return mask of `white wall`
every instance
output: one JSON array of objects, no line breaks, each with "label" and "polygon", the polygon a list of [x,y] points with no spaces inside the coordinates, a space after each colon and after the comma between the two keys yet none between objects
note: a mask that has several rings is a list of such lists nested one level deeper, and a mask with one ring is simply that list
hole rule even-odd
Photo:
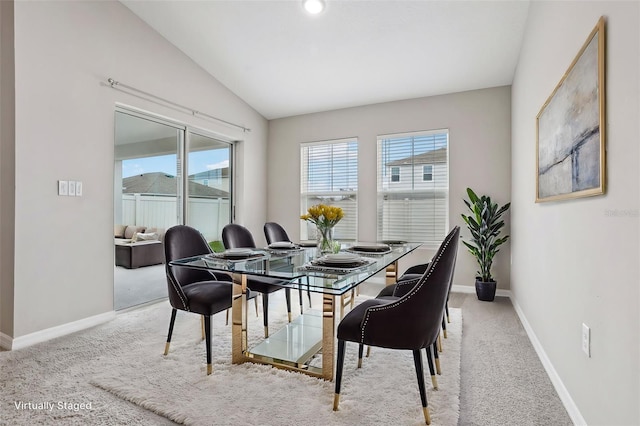
[{"label": "white wall", "polygon": [[[639,123],[639,23],[639,2],[533,2],[530,6],[527,29],[512,91],[512,264],[511,287],[514,298],[561,382],[570,396],[565,400],[575,421],[596,425],[639,425],[640,339],[639,296],[640,226]],[[603,196],[540,204],[535,204],[536,115],[563,75],[602,14],[606,17],[607,59],[606,65],[607,143],[607,193]],[[591,326],[591,359],[581,351],[581,323]]]},{"label": "white wall", "polygon": [[[450,227],[463,224],[460,215],[466,208],[462,200],[466,197],[466,188],[470,186],[480,193],[491,195],[500,204],[508,203],[511,190],[510,175],[510,87],[500,87],[447,95],[379,104],[273,120],[269,124],[268,179],[268,219],[282,224],[293,239],[299,238],[300,218],[300,143],[314,141],[357,137],[359,142],[358,199],[358,238],[362,241],[376,241],[376,143],[378,135],[447,128],[450,132],[450,194],[449,207]],[[461,248],[456,270],[455,285],[473,285],[477,267],[475,261],[469,253]],[[494,265],[494,273],[501,288],[509,288],[509,245],[505,244]],[[403,261],[400,266],[401,270],[412,264],[423,262],[431,257],[433,250],[425,250]],[[463,226],[462,235],[469,236]]]},{"label": "white wall", "polygon": [[[14,323],[12,337],[17,337],[113,311],[113,240],[114,109],[117,102],[183,121],[235,139],[243,139],[238,148],[237,220],[255,231],[262,231],[266,206],[266,120],[200,68],[118,2],[15,2],[16,106],[16,218]],[[253,132],[243,133],[235,128],[199,119],[107,87],[103,83],[109,77],[164,98],[251,128]],[[58,178],[84,181],[83,197],[56,196]]]}]

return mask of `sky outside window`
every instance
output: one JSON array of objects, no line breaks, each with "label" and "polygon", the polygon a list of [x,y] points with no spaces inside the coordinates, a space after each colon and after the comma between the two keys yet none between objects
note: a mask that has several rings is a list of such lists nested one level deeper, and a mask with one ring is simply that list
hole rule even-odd
[{"label": "sky outside window", "polygon": [[[123,178],[129,177],[142,174],[156,172],[162,172],[172,176],[176,176],[176,154],[166,155],[123,160],[122,164]],[[229,167],[228,150],[208,150],[206,151],[194,152],[190,153],[189,162],[189,175],[210,170]]]}]

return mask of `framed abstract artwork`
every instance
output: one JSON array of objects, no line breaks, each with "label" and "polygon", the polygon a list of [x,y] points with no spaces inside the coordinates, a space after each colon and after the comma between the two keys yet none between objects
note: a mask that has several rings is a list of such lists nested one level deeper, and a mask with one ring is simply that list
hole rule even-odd
[{"label": "framed abstract artwork", "polygon": [[605,20],[602,16],[567,71],[541,109],[537,117],[537,161],[536,202],[541,202],[599,195],[605,193]]}]

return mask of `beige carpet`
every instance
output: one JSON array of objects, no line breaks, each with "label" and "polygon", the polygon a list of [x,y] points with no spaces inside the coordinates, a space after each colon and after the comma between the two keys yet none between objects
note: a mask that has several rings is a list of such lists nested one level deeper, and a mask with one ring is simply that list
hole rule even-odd
[{"label": "beige carpet", "polygon": [[[133,330],[141,322],[152,328],[124,353],[106,354],[102,359],[102,372],[91,377],[91,384],[176,422],[189,425],[305,425],[424,424],[411,352],[373,348],[371,357],[366,359],[362,369],[356,369],[357,344],[348,344],[343,380],[340,411],[332,412],[333,383],[301,374],[249,363],[235,366],[230,363],[230,327],[224,325],[224,313],[214,316],[213,358],[214,374],[205,376],[204,344],[200,339],[199,316],[179,312],[170,353],[166,358],[161,354],[171,309],[167,302],[139,311],[119,316],[115,321],[130,322]],[[432,390],[427,372],[427,393],[433,425],[454,425],[458,423],[460,380],[460,355],[462,320],[460,309],[452,309],[452,322],[448,328],[448,339],[444,340],[444,352],[441,359],[443,374],[438,376],[440,391]],[[249,315],[250,345],[258,340],[262,332],[261,319]],[[285,319],[273,316],[271,323],[274,328]],[[276,313],[278,307],[274,306],[270,312]]]},{"label": "beige carpet", "polygon": [[[355,369],[356,344],[348,345],[345,367],[340,412],[331,411],[333,384],[296,373],[289,373],[266,366],[230,364],[229,327],[224,325],[224,312],[214,319],[214,374],[207,377],[204,373],[205,364],[204,345],[200,340],[199,318],[194,314],[178,314],[171,354],[166,358],[162,356],[171,308],[165,302],[120,314],[108,323],[23,349],[0,353],[0,425],[173,425],[168,416],[186,424],[305,425],[423,424],[411,354],[394,351],[387,355],[383,349],[375,349],[360,371]],[[456,425],[458,420],[460,355],[462,320],[459,310],[454,310],[442,357],[443,375],[439,377],[440,391],[432,391],[428,376],[426,381],[433,425]],[[274,305],[284,302],[275,295],[271,310],[272,324],[284,321],[285,308]],[[122,397],[91,384],[91,382],[110,388]],[[251,325],[261,320],[250,314]],[[259,338],[261,326],[253,327]],[[315,308],[321,304],[314,300]]]}]

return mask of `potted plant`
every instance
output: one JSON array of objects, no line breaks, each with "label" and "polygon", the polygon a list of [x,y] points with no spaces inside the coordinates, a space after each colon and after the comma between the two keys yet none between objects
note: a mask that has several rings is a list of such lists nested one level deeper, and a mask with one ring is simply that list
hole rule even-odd
[{"label": "potted plant", "polygon": [[499,247],[508,240],[509,236],[500,236],[501,231],[505,224],[501,217],[510,208],[510,202],[499,208],[497,203],[492,202],[491,198],[487,196],[478,197],[471,188],[466,188],[469,199],[464,201],[471,213],[470,215],[461,214],[471,234],[470,242],[463,241],[471,254],[475,257],[480,269],[477,273],[475,286],[478,299],[485,301],[494,301],[496,289],[496,282],[493,278],[491,272],[492,265],[495,254],[499,251]]}]

